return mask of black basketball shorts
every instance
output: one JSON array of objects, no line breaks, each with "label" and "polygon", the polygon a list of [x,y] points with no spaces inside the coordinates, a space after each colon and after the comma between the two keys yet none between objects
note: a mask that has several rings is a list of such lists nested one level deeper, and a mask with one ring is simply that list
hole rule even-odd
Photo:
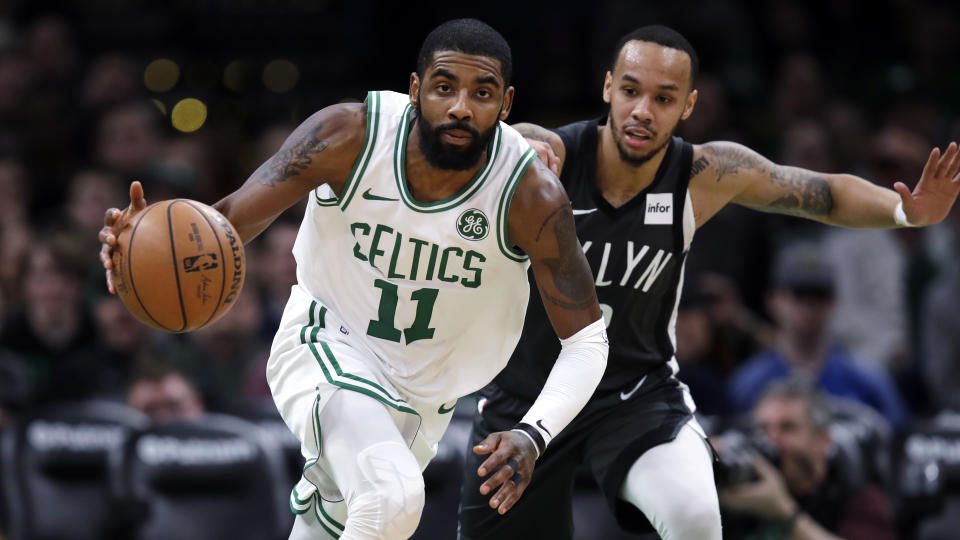
[{"label": "black basketball shorts", "polygon": [[478,410],[466,454],[459,518],[461,540],[495,539],[500,540],[565,539],[573,536],[572,499],[575,479],[582,468],[595,479],[620,526],[630,532],[651,532],[653,528],[641,511],[617,496],[631,466],[648,449],[673,440],[681,428],[692,416],[685,387],[664,367],[648,375],[638,389],[639,379],[607,395],[594,395],[577,417],[554,439],[536,463],[531,482],[518,502],[503,516],[488,506],[490,495],[480,495],[479,488],[485,479],[478,477],[476,471],[487,456],[473,454],[472,447],[492,432],[508,430],[518,422],[532,404],[509,394],[492,383],[479,392]]}]

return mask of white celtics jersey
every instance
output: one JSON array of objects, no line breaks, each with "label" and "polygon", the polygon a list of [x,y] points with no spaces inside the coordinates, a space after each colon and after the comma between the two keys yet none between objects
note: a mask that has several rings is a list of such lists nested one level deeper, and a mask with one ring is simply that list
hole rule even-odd
[{"label": "white celtics jersey", "polygon": [[299,284],[326,308],[333,311],[345,324],[341,331],[369,353],[379,370],[409,397],[423,403],[444,403],[475,391],[490,381],[505,365],[519,339],[529,294],[527,278],[528,259],[507,241],[507,218],[514,189],[536,154],[517,132],[502,122],[496,127],[484,166],[456,195],[441,201],[422,203],[412,199],[405,176],[405,151],[414,113],[407,95],[385,91],[368,93],[366,139],[351,176],[338,199],[325,186],[312,193],[294,248]]}]

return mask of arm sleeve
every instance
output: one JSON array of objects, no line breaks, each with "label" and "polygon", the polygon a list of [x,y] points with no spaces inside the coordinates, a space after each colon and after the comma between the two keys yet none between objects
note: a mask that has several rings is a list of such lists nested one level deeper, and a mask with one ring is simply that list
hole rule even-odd
[{"label": "arm sleeve", "polygon": [[543,438],[544,446],[572,421],[591,397],[605,370],[609,347],[603,318],[602,318],[561,342],[561,351],[539,395],[521,422],[535,428]]}]

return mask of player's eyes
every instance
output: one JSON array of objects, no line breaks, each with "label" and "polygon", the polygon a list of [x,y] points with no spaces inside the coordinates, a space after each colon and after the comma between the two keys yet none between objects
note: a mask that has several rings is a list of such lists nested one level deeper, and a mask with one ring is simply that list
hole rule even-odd
[{"label": "player's eyes", "polygon": [[668,96],[658,96],[657,100],[661,103],[662,103],[666,104],[671,102],[672,100],[673,99]]},{"label": "player's eyes", "polygon": [[436,88],[440,92],[444,92],[442,93],[448,92],[451,90],[451,86],[449,84],[443,83],[439,83]]},{"label": "player's eyes", "polygon": [[637,95],[637,93],[636,89],[629,87],[624,87],[622,90],[625,94],[629,96],[633,96]]},{"label": "player's eyes", "polygon": [[489,90],[485,89],[481,89],[477,91],[477,95],[482,98],[487,98],[491,97],[492,93]]}]

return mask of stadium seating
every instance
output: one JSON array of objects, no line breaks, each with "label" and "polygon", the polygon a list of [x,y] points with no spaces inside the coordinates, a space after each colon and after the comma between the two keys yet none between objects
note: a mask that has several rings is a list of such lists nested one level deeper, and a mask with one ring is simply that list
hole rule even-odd
[{"label": "stadium seating", "polygon": [[287,538],[290,524],[287,502],[290,486],[285,480],[282,452],[279,446],[254,425],[235,417],[220,415],[208,415],[197,421],[152,426],[133,435],[111,458],[111,483],[117,498],[126,510],[123,514],[134,517],[126,525],[126,530],[113,533],[117,537],[130,537],[142,540],[219,540],[265,540]]},{"label": "stadium seating", "polygon": [[139,413],[119,404],[107,402],[85,402],[60,405],[40,411],[2,432],[2,472],[7,532],[10,540],[90,540],[106,538],[112,516],[107,477],[108,454],[121,446],[131,433],[146,425],[146,418]]},{"label": "stadium seating", "polygon": [[943,412],[934,418],[916,423],[901,437],[897,457],[899,508],[901,532],[916,530],[915,537],[924,540],[954,539],[960,529],[960,456],[960,413]]}]

